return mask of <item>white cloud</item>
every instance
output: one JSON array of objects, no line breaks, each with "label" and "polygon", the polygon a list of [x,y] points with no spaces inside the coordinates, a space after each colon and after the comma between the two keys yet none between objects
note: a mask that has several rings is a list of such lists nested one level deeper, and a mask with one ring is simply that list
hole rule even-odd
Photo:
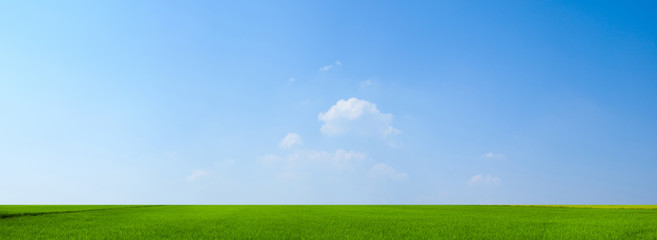
[{"label": "white cloud", "polygon": [[473,176],[468,183],[470,185],[498,185],[501,181],[502,180],[498,177],[490,175],[476,174],[478,175]]},{"label": "white cloud", "polygon": [[506,159],[506,156],[503,154],[498,154],[491,152],[489,152],[483,155],[484,158],[495,159]]},{"label": "white cloud", "polygon": [[388,113],[382,113],[377,109],[377,105],[368,101],[355,98],[351,98],[347,100],[341,99],[326,112],[318,114],[318,119],[324,123],[321,128],[321,132],[327,135],[339,135],[349,132],[353,132],[362,135],[376,135],[384,137],[388,137],[400,134],[401,131],[391,126],[393,115]]},{"label": "white cloud", "polygon": [[200,178],[201,177],[211,174],[210,173],[209,171],[201,170],[193,170],[191,174],[192,175],[187,176],[186,179],[187,181],[192,182]]},{"label": "white cloud", "polygon": [[396,129],[395,128],[391,126],[386,126],[388,127],[384,129],[383,134],[385,137],[390,136],[392,136],[397,135],[403,133],[400,130]]},{"label": "white cloud", "polygon": [[383,177],[389,178],[397,180],[405,179],[408,175],[405,173],[399,172],[393,168],[382,163],[379,163],[372,167],[367,175],[372,178]]},{"label": "white cloud", "polygon": [[323,66],[318,70],[323,71],[327,71],[337,66],[342,66],[342,63],[340,61],[336,61],[335,64],[325,65],[327,66]]},{"label": "white cloud", "polygon": [[296,145],[298,145],[302,143],[301,138],[298,134],[294,133],[289,133],[280,141],[279,146],[280,148],[284,149],[288,149]]},{"label": "white cloud", "polygon": [[320,71],[327,71],[333,68],[335,66],[331,65],[326,65],[328,66],[324,66],[320,68]]}]

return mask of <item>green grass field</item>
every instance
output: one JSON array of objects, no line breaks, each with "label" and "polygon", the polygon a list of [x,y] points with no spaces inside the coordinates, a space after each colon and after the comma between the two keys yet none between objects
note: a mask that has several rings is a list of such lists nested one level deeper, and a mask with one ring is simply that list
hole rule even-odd
[{"label": "green grass field", "polygon": [[0,205],[0,239],[307,239],[657,239],[657,206],[440,206],[400,206],[390,205],[350,206],[338,205],[242,206],[219,205],[173,206],[6,206]]}]

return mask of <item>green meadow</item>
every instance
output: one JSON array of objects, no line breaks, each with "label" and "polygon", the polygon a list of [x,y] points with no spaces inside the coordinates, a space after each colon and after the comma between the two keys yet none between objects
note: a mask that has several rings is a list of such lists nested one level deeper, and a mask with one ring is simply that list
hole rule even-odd
[{"label": "green meadow", "polygon": [[443,205],[260,205],[200,205],[132,206],[119,205],[103,206],[77,206],[73,205],[41,206],[28,205],[16,206],[0,206],[0,239],[657,239],[657,206],[485,206]]}]

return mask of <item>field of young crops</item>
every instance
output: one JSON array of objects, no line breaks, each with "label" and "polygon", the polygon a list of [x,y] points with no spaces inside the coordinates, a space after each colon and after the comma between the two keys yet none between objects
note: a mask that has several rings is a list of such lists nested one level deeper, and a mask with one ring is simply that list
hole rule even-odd
[{"label": "field of young crops", "polygon": [[415,239],[657,239],[657,207],[653,206],[475,206],[415,206],[411,205],[359,206],[340,205],[318,206],[291,205],[279,206],[228,206],[224,205],[166,206],[0,206],[0,239],[184,239]]}]

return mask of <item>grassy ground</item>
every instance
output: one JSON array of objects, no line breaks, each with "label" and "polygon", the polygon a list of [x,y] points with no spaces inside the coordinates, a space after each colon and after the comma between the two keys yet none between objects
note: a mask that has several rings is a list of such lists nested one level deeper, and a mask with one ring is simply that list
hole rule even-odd
[{"label": "grassy ground", "polygon": [[518,206],[539,207],[551,207],[572,208],[592,208],[613,209],[657,209],[657,205],[511,205],[514,206]]},{"label": "grassy ground", "polygon": [[577,207],[529,206],[229,206],[0,206],[0,239],[134,239],[299,239],[317,238],[326,239],[657,239],[657,210],[655,206],[640,206],[619,208],[587,206]]},{"label": "grassy ground", "polygon": [[138,207],[139,206],[119,205],[13,205],[9,206],[5,205],[0,205],[0,219],[5,218],[21,216],[28,216],[41,215],[51,213],[67,213],[83,211],[94,211],[110,209],[117,208]]}]

